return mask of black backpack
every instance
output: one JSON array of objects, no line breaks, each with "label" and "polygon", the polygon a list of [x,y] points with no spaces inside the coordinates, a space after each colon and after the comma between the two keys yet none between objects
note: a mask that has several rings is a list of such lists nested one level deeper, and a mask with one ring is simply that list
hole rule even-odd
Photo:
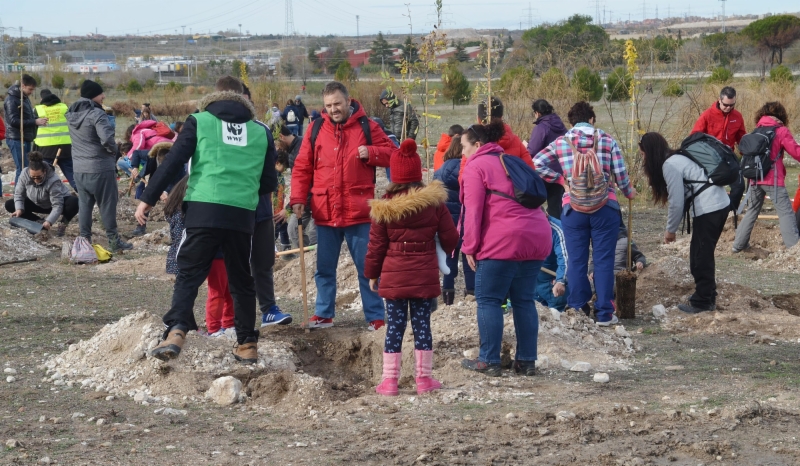
[{"label": "black backpack", "polygon": [[692,190],[693,194],[685,201],[684,212],[686,222],[687,232],[691,233],[689,209],[693,206],[694,199],[711,186],[726,186],[737,182],[740,178],[740,165],[732,149],[714,137],[704,133],[694,133],[683,141],[677,153],[684,155],[702,168],[707,176],[707,180],[683,180],[687,184],[701,184],[699,188]]},{"label": "black backpack", "polygon": [[487,194],[491,194],[512,200],[529,209],[534,209],[540,207],[547,199],[547,193],[544,182],[537,173],[518,157],[510,156],[502,154],[497,154],[508,178],[512,183],[514,192],[514,196],[510,196],[504,193],[494,190],[486,190]]},{"label": "black backpack", "polygon": [[764,181],[764,177],[773,167],[774,161],[771,157],[771,147],[776,134],[775,127],[759,127],[743,137],[739,143],[739,149],[742,155],[742,177],[752,180]]},{"label": "black backpack", "polygon": [[[310,138],[312,153],[315,147],[315,143],[322,126],[325,122],[325,118],[321,116],[315,120],[311,126],[311,133]],[[358,118],[358,120],[364,134],[366,141],[365,145],[369,146],[372,145],[372,140],[371,129],[369,123],[369,118],[366,116],[362,116]],[[374,174],[374,178],[373,182],[377,182],[376,177],[375,167],[373,167]],[[312,162],[315,158],[312,154]]]}]

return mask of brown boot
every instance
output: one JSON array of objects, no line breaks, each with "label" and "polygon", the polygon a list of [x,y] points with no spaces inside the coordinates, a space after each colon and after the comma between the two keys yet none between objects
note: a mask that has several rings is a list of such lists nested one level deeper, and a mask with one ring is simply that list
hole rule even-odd
[{"label": "brown boot", "polygon": [[234,346],[233,355],[236,360],[246,364],[254,364],[258,362],[257,346],[257,342],[254,338],[253,341],[247,341],[252,339],[248,338],[245,342]]},{"label": "brown boot", "polygon": [[181,328],[173,327],[168,330],[166,337],[151,351],[151,356],[164,361],[177,358],[181,351],[186,338],[186,331]]}]

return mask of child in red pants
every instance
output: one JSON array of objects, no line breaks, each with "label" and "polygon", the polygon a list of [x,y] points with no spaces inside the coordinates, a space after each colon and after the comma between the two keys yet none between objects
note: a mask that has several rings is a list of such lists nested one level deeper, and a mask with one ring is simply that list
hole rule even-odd
[{"label": "child in red pants", "polygon": [[219,337],[224,335],[225,330],[234,327],[234,315],[233,300],[229,290],[227,274],[224,261],[221,252],[213,261],[207,280],[208,286],[208,294],[206,304],[206,323],[208,336],[213,337]]}]

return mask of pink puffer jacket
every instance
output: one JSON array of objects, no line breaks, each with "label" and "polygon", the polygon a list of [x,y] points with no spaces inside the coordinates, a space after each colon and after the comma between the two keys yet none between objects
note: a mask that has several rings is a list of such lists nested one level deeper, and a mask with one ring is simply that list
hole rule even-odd
[{"label": "pink puffer jacket", "polygon": [[158,121],[150,120],[145,120],[138,124],[133,130],[131,138],[132,147],[128,154],[129,157],[135,150],[150,150],[155,145],[161,142],[172,142],[172,140],[158,135],[152,127],[156,125]]}]

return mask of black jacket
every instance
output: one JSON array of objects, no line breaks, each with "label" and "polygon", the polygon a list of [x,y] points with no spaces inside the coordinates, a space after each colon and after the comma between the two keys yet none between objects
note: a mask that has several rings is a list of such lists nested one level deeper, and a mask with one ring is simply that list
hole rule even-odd
[{"label": "black jacket", "polygon": [[287,153],[288,151],[288,160],[290,169],[294,167],[294,164],[299,152],[300,148],[302,144],[302,137],[295,136],[293,141],[288,148]]},{"label": "black jacket", "polygon": [[[13,140],[20,140],[20,101],[22,93],[19,85],[14,85],[9,88],[7,92],[8,95],[4,102],[4,106],[6,129],[6,139]],[[35,120],[36,120],[31,102],[27,96],[23,96],[23,122],[22,120],[24,141],[32,142],[36,135],[37,128]]]},{"label": "black jacket", "polygon": [[300,120],[300,124],[303,125],[306,119],[310,119],[310,116],[305,105],[300,101],[299,105],[296,100],[295,103],[295,107],[299,110],[299,114],[298,116]]},{"label": "black jacket", "polygon": [[[151,177],[147,187],[141,197],[142,201],[149,205],[155,205],[161,194],[191,159],[195,152],[197,144],[197,126],[196,119],[190,115],[186,120],[178,137],[162,164]],[[228,205],[191,201],[186,201],[183,207],[185,218],[185,228],[214,228],[227,229],[252,234],[254,229],[255,221],[254,211]],[[245,123],[255,118],[256,110],[242,95],[227,91],[213,93],[205,97],[200,103],[199,107],[225,122],[238,123]],[[275,169],[276,152],[271,132],[267,126],[257,121],[264,128],[268,141],[264,164],[260,179],[259,195],[274,192],[277,187],[277,173]]]}]

